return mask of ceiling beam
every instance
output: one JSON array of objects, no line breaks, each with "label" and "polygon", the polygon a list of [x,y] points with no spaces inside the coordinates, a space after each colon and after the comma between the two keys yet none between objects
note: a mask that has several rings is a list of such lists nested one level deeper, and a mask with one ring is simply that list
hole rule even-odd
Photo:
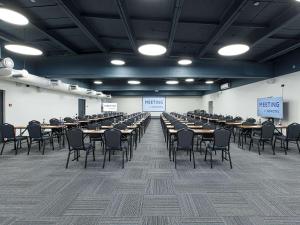
[{"label": "ceiling beam", "polygon": [[262,32],[256,32],[249,36],[249,42],[250,43],[252,48],[256,46],[264,41],[268,38],[275,34],[280,30],[295,20],[300,18],[300,7],[290,7],[289,9],[285,11],[280,15],[275,18],[271,23],[270,27],[261,31]]},{"label": "ceiling beam", "polygon": [[184,0],[176,0],[173,13],[171,28],[169,35],[167,51],[167,55],[170,55],[175,37],[176,31],[178,24],[180,16],[182,11]]},{"label": "ceiling beam", "polygon": [[207,52],[221,37],[229,28],[239,16],[241,11],[246,5],[248,0],[234,0],[234,1],[230,6],[223,17],[221,21],[222,21],[219,27],[215,30],[213,34],[209,39],[209,40],[205,46],[200,50],[199,56],[200,58],[204,56]]},{"label": "ceiling beam", "polygon": [[17,38],[11,35],[6,33],[7,32],[1,31],[0,32],[0,39],[6,42],[17,43],[15,42],[19,42],[22,41]]},{"label": "ceiling beam", "polygon": [[[199,25],[218,26],[222,24],[218,21],[207,21],[191,19],[183,19],[178,21],[179,24]],[[119,15],[110,14],[92,13],[82,13],[81,15],[82,17],[98,19],[116,20],[120,20],[121,19]],[[140,23],[147,22],[155,22],[170,23],[170,19],[168,18],[144,18],[132,16],[131,15],[130,20],[133,22],[142,22]],[[239,23],[237,22],[232,24],[232,27],[240,27],[247,28],[260,29],[264,29],[268,27],[269,26],[265,24],[247,23]]]},{"label": "ceiling beam", "polygon": [[126,32],[130,42],[130,44],[134,52],[138,53],[137,45],[136,40],[134,33],[134,31],[131,25],[127,10],[126,3],[124,0],[116,0],[116,2],[119,14],[122,21],[124,25],[125,29]]},{"label": "ceiling beam", "polygon": [[88,38],[94,43],[97,48],[103,52],[107,52],[107,50],[98,38],[96,33],[88,23],[85,19],[80,16],[80,13],[72,1],[68,0],[56,0],[56,1],[64,10],[69,16],[72,20]]},{"label": "ceiling beam", "polygon": [[281,56],[299,48],[300,48],[300,41],[290,40],[289,40],[266,52],[259,56],[258,57],[258,62],[262,63],[273,59],[277,57]]},{"label": "ceiling beam", "polygon": [[47,29],[47,27],[41,21],[40,23],[41,20],[32,15],[26,8],[21,7],[15,3],[15,1],[6,0],[5,2],[4,0],[4,5],[10,8],[20,12],[24,15],[29,19],[31,25],[48,38],[53,42],[60,46],[62,48],[75,55],[77,55],[78,54],[75,47],[65,40],[63,38],[52,31]]}]

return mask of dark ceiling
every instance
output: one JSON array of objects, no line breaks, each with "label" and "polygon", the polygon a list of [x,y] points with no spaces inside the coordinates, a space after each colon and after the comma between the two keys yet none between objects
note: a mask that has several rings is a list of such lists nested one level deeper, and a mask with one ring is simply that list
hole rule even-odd
[{"label": "dark ceiling", "polygon": [[[229,60],[263,63],[269,62],[300,47],[300,3],[293,0],[262,0],[258,1],[248,0],[0,0],[3,6],[15,9],[27,16],[31,23],[25,29],[0,22],[0,38],[5,42],[26,42],[43,50],[46,57],[51,57],[77,55],[102,54],[108,57],[116,55],[126,57],[140,57],[137,51],[138,46],[146,42],[157,42],[168,46],[168,52],[162,59],[175,59],[184,56],[191,57],[195,60],[207,59],[216,60],[228,60],[217,55],[217,50],[221,46],[235,42],[243,42],[250,45],[251,49],[247,54]],[[206,77],[202,76],[200,80]]]}]

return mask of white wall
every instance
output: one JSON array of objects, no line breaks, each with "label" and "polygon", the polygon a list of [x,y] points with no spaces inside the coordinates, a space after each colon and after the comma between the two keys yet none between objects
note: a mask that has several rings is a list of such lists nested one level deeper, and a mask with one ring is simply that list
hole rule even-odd
[{"label": "white wall", "polygon": [[[188,96],[167,96],[166,99],[166,111],[170,112],[174,111],[180,113],[186,113],[187,111],[191,111],[197,109],[198,109],[202,106],[200,97]],[[142,110],[142,96],[123,97],[119,96],[113,96],[111,100],[109,101],[118,103],[118,111],[128,113],[141,112]],[[154,116],[158,116],[162,113],[158,112],[152,112],[151,115]]]},{"label": "white wall", "polygon": [[208,102],[213,100],[214,109],[214,113],[227,115],[225,114],[234,115],[239,115],[245,118],[249,117],[253,117],[258,119],[256,110],[257,108],[257,98],[261,97],[280,96],[282,95],[282,91],[281,84],[285,85],[283,94],[284,102],[287,102],[286,106],[284,106],[285,113],[285,117],[284,121],[287,123],[294,122],[300,122],[300,72],[290,74],[263,81],[258,82],[212,94],[206,95],[202,97],[202,109],[208,111]]},{"label": "white wall", "polygon": [[[57,118],[69,116],[74,117],[78,111],[78,98],[86,99],[86,114],[97,114],[101,112],[101,99],[94,99],[71,94],[33,87],[27,87],[24,85],[18,85],[14,82],[0,80],[0,90],[5,90],[5,110],[4,112],[5,116],[4,121],[15,125],[25,125],[31,120],[38,120],[42,122],[44,118],[48,122],[52,118]],[[11,107],[8,105],[11,104]]]}]

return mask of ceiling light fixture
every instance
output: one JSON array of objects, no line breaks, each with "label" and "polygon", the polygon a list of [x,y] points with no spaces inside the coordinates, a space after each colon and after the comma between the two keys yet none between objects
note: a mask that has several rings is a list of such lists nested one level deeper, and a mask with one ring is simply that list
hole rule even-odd
[{"label": "ceiling light fixture", "polygon": [[178,64],[184,66],[186,66],[192,64],[192,60],[188,59],[182,59],[178,61]]},{"label": "ceiling light fixture", "polygon": [[194,82],[194,78],[188,78],[184,80],[187,82]]},{"label": "ceiling light fixture", "polygon": [[24,55],[28,55],[35,56],[42,55],[43,53],[42,51],[36,48],[31,47],[23,45],[13,44],[7,44],[6,46],[5,44],[5,49],[6,49],[12,52]]},{"label": "ceiling light fixture", "polygon": [[15,11],[5,8],[0,8],[0,20],[2,20],[8,23],[10,23],[16,25],[24,26],[28,24],[29,22],[27,18],[23,15]]},{"label": "ceiling light fixture", "polygon": [[165,84],[174,85],[179,83],[179,82],[175,80],[170,80],[165,82],[167,83]]},{"label": "ceiling light fixture", "polygon": [[97,84],[98,85],[103,84],[103,82],[98,80],[93,82],[95,83],[93,84]]},{"label": "ceiling light fixture", "polygon": [[147,44],[140,46],[138,49],[139,52],[144,55],[151,56],[157,56],[165,54],[167,50],[163,45],[155,44]]},{"label": "ceiling light fixture", "polygon": [[218,54],[224,56],[234,56],[243,54],[247,52],[251,48],[247,45],[243,44],[235,44],[231,45],[228,45],[223,47],[219,49]]},{"label": "ceiling light fixture", "polygon": [[125,65],[125,61],[118,59],[113,59],[115,60],[111,60],[111,64],[119,66]]},{"label": "ceiling light fixture", "polygon": [[206,84],[214,84],[214,81],[210,80],[205,81]]},{"label": "ceiling light fixture", "polygon": [[137,85],[141,83],[140,81],[134,80],[130,80],[129,79],[128,84],[135,85]]}]

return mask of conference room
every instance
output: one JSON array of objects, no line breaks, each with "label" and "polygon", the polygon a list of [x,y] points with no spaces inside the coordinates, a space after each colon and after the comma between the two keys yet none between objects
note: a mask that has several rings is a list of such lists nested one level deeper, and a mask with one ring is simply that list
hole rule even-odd
[{"label": "conference room", "polygon": [[300,91],[300,0],[63,0],[0,0],[0,225],[197,225],[300,225]]}]

